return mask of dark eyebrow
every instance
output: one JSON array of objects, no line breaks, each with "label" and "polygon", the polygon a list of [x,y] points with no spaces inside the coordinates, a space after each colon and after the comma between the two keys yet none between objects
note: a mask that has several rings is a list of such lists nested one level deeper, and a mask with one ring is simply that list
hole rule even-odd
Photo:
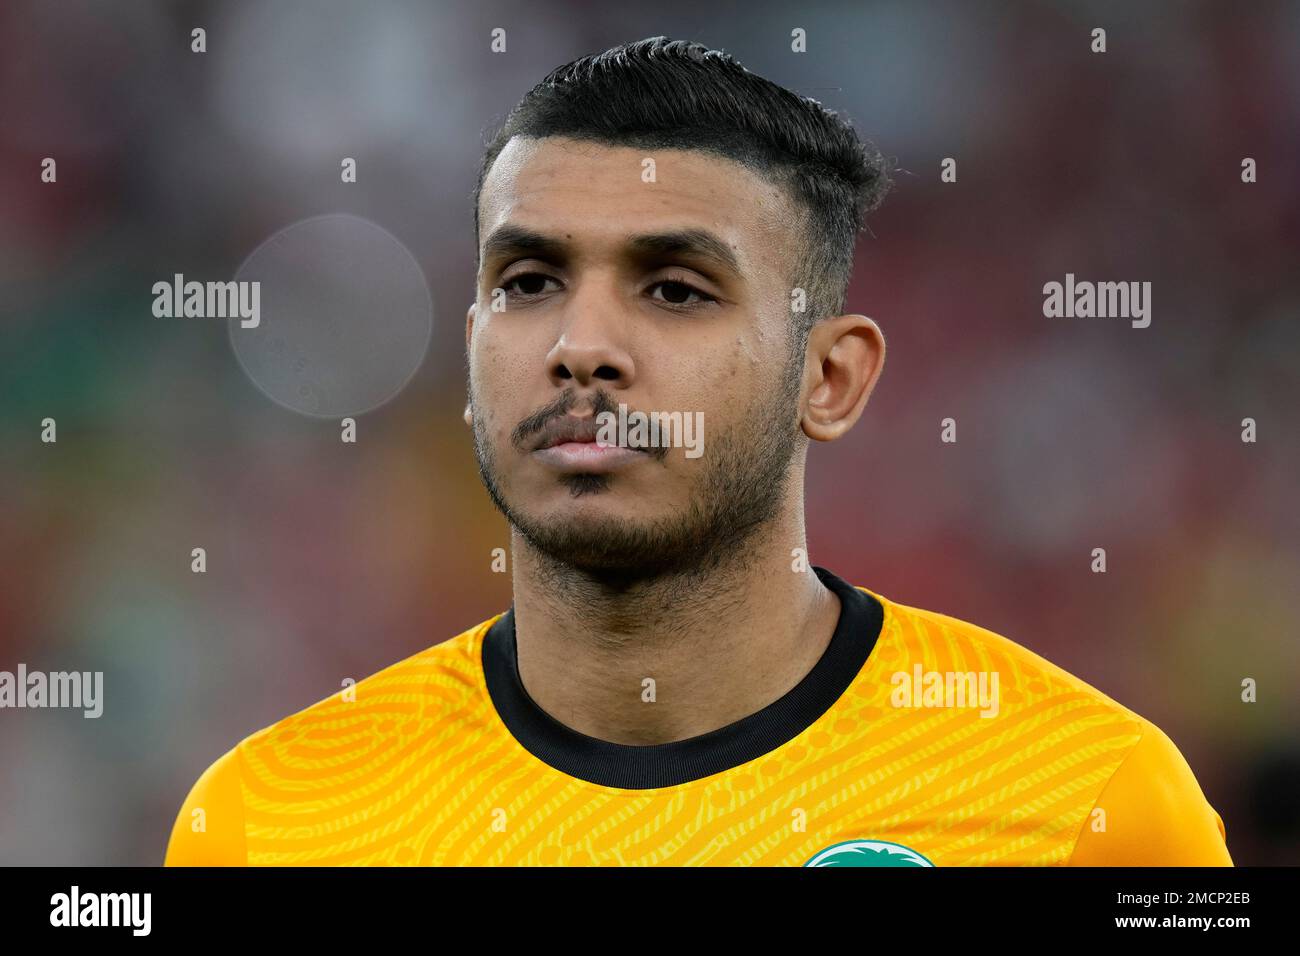
[{"label": "dark eyebrow", "polygon": [[521,226],[510,224],[505,224],[494,230],[484,243],[480,258],[482,262],[509,256],[515,256],[556,260],[563,257],[565,246],[563,242]]},{"label": "dark eyebrow", "polygon": [[706,259],[714,262],[737,276],[743,276],[738,260],[728,245],[713,233],[702,229],[691,229],[664,233],[635,235],[629,238],[631,247],[642,254],[659,256],[674,255],[685,255]]},{"label": "dark eyebrow", "polygon": [[[708,260],[738,276],[744,276],[737,258],[726,243],[713,233],[702,229],[688,229],[661,233],[631,235],[626,242],[633,253],[644,257],[687,256]],[[484,243],[481,255],[482,262],[508,257],[526,257],[557,261],[566,257],[567,243],[519,225],[504,224],[493,231]]]}]

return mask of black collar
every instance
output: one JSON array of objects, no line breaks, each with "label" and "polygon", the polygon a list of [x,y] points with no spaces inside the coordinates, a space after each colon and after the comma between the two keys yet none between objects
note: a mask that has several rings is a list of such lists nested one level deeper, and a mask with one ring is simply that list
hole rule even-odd
[{"label": "black collar", "polygon": [[633,789],[669,787],[712,775],[763,756],[801,733],[831,707],[852,683],[875,645],[883,623],[883,607],[875,597],[857,589],[822,567],[813,567],[818,577],[842,602],[842,610],[830,643],[820,659],[802,680],[781,698],[752,714],[717,730],[685,740],[653,745],[623,745],[586,736],[557,721],[538,706],[523,687],[518,671],[513,606],[489,629],[483,640],[482,659],[487,690],[499,715],[515,739],[537,758],[567,775],[606,787]]}]

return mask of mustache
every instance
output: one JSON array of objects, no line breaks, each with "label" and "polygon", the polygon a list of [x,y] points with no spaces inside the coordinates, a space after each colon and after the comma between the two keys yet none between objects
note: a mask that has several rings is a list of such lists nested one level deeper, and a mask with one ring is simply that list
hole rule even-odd
[{"label": "mustache", "polygon": [[[513,446],[520,452],[525,453],[529,450],[529,440],[541,431],[554,419],[564,416],[579,403],[574,390],[567,390],[554,400],[521,421],[511,432],[510,439]],[[619,406],[604,389],[596,392],[591,401],[592,418],[607,412],[617,416]],[[652,447],[644,449],[656,458],[662,459],[669,449]]]}]

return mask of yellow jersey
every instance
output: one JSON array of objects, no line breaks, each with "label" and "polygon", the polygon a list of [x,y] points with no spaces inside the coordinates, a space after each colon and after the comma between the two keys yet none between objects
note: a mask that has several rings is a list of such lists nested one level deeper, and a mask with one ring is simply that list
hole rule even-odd
[{"label": "yellow jersey", "polygon": [[812,670],[782,698],[742,720],[696,738],[653,746],[622,745],[587,737],[561,724],[532,701],[518,677],[513,608],[248,736],[210,765],[193,786],[173,825],[165,865],[728,866],[1231,865],[1224,826],[1177,747],[1157,726],[1015,642],[965,621],[900,604],[815,567],[819,579],[841,599],[841,615],[827,649]]}]

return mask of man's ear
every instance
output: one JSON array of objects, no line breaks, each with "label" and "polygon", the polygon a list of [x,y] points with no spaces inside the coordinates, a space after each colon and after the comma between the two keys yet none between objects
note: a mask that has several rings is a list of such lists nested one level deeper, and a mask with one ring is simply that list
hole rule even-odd
[{"label": "man's ear", "polygon": [[810,330],[805,365],[808,382],[808,395],[801,422],[802,429],[807,436],[817,441],[832,441],[842,436],[856,423],[882,371],[885,355],[885,339],[874,321],[864,315],[847,314],[821,320]]},{"label": "man's ear", "polygon": [[[471,303],[466,314],[466,347],[468,353],[472,337],[473,325],[476,314],[476,303]],[[463,413],[463,418],[467,426],[473,426],[471,405],[468,400]]]}]

